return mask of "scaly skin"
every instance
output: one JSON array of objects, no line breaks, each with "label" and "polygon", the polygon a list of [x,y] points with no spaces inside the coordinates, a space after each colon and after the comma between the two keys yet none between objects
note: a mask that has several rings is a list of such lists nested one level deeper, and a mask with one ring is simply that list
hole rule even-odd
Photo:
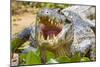
[{"label": "scaly skin", "polygon": [[83,53],[83,55],[89,52],[91,60],[95,60],[95,55],[96,57],[95,52],[96,54],[95,50],[96,46],[95,48],[95,35],[92,29],[91,28],[92,25],[88,23],[88,22],[83,20],[78,13],[74,12],[70,10],[66,10],[63,12],[66,17],[70,19],[70,20],[73,24],[74,28],[74,40],[71,47],[71,51],[73,55],[77,52],[80,52],[82,56]]}]

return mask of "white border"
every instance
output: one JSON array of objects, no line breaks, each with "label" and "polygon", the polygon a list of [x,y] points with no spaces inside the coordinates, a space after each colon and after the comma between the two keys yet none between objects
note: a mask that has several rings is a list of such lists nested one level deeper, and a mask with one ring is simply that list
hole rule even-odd
[{"label": "white border", "polygon": [[10,60],[9,61],[10,57],[10,0],[0,0],[0,65],[1,67],[5,67],[9,66]]}]

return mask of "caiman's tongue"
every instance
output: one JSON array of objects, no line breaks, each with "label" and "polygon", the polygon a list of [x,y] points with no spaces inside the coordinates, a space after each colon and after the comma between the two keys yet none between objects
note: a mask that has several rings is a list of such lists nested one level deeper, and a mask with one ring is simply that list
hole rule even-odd
[{"label": "caiman's tongue", "polygon": [[46,34],[51,37],[54,35],[56,36],[58,33],[58,31],[50,30],[52,31],[47,31]]},{"label": "caiman's tongue", "polygon": [[53,36],[54,34],[56,36],[62,29],[56,26],[57,25],[51,25],[53,26],[49,25],[42,24],[41,23],[40,28],[45,39],[47,39],[48,35],[51,39]]}]

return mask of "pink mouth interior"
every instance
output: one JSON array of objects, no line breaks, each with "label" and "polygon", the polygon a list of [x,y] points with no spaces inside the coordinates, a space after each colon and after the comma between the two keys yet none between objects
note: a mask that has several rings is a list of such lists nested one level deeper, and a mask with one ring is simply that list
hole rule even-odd
[{"label": "pink mouth interior", "polygon": [[57,36],[57,34],[61,32],[62,28],[58,27],[55,25],[48,25],[42,24],[41,23],[40,28],[45,39],[47,39],[47,37],[48,35],[51,39],[53,36],[53,35]]}]

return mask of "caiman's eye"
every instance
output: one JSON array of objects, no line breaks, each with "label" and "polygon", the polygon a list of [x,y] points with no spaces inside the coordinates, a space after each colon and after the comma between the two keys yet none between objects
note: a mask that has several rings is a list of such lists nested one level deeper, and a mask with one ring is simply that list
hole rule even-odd
[{"label": "caiman's eye", "polygon": [[47,11],[46,13],[48,13]]}]

